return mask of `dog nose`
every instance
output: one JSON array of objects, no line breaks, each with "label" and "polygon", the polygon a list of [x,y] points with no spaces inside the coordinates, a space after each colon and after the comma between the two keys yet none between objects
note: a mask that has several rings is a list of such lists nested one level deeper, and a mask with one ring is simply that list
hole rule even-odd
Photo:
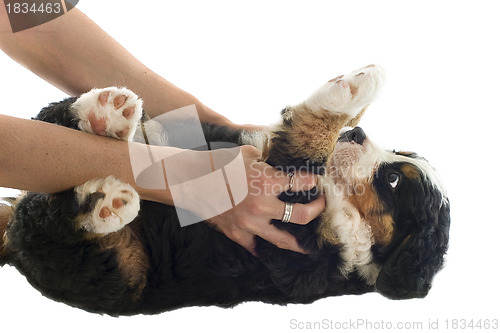
[{"label": "dog nose", "polygon": [[366,135],[363,130],[359,127],[355,127],[354,129],[347,131],[340,135],[338,142],[343,142],[355,142],[354,143],[362,145],[365,139],[366,139]]}]

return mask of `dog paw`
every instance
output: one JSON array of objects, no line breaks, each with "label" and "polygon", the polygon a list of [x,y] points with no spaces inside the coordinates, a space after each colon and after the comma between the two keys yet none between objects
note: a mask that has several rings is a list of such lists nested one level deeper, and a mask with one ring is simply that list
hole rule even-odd
[{"label": "dog paw", "polygon": [[138,214],[140,206],[139,194],[129,185],[122,182],[111,176],[103,179],[92,180],[79,187],[75,188],[78,202],[81,208],[82,213],[78,219],[81,228],[91,233],[101,234],[105,234],[117,231],[135,219]]},{"label": "dog paw", "polygon": [[102,89],[94,89],[84,94],[78,98],[72,106],[72,111],[79,120],[79,128],[83,131],[103,136],[111,137],[123,140],[130,141],[133,137],[142,114],[142,101],[135,93],[125,88],[110,87]]},{"label": "dog paw", "polygon": [[384,71],[382,67],[375,65],[369,65],[346,75],[341,75],[329,81],[311,96],[305,103],[312,111],[326,110],[334,112],[347,114],[351,117],[354,117],[374,100],[383,85],[385,78]]}]

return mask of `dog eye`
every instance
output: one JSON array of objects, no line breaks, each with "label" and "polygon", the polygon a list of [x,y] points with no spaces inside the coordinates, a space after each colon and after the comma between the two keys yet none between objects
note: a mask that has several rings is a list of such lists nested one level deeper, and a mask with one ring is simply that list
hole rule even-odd
[{"label": "dog eye", "polygon": [[400,180],[400,176],[396,173],[391,173],[388,177],[388,181],[391,187],[394,189],[398,186]]}]

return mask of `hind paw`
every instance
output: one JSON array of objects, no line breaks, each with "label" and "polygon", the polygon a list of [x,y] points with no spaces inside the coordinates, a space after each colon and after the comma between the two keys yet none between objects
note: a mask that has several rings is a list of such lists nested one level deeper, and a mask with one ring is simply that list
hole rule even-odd
[{"label": "hind paw", "polygon": [[382,67],[374,65],[369,65],[353,72],[347,75],[341,75],[331,80],[322,87],[305,102],[307,106],[314,111],[323,109],[329,111],[348,114],[349,116],[354,117],[369,104],[374,100],[381,88],[384,82],[385,75]]},{"label": "hind paw", "polygon": [[92,180],[75,189],[78,201],[82,210],[82,214],[79,219],[81,227],[90,233],[105,234],[117,231],[135,219],[138,214],[140,203],[139,196],[135,190],[129,185],[122,182],[111,176],[103,179]]},{"label": "hind paw", "polygon": [[142,114],[142,101],[136,94],[126,88],[109,87],[102,89],[94,89],[80,96],[72,106],[72,110],[79,120],[79,128],[86,132],[115,138],[128,141],[132,139]]}]

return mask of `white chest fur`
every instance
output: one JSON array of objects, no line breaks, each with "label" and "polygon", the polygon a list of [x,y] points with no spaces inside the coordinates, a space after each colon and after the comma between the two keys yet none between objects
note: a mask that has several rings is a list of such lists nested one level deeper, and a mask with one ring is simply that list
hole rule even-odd
[{"label": "white chest fur", "polygon": [[340,187],[335,184],[329,177],[320,177],[320,184],[322,192],[326,194],[327,206],[322,218],[322,223],[321,230],[324,237],[331,241],[336,239],[339,245],[342,246],[340,254],[344,262],[341,268],[342,273],[346,276],[355,270],[368,284],[374,285],[380,269],[380,268],[373,260],[371,248],[374,243],[372,232],[370,227],[362,218],[356,209],[345,199],[345,195]]}]

